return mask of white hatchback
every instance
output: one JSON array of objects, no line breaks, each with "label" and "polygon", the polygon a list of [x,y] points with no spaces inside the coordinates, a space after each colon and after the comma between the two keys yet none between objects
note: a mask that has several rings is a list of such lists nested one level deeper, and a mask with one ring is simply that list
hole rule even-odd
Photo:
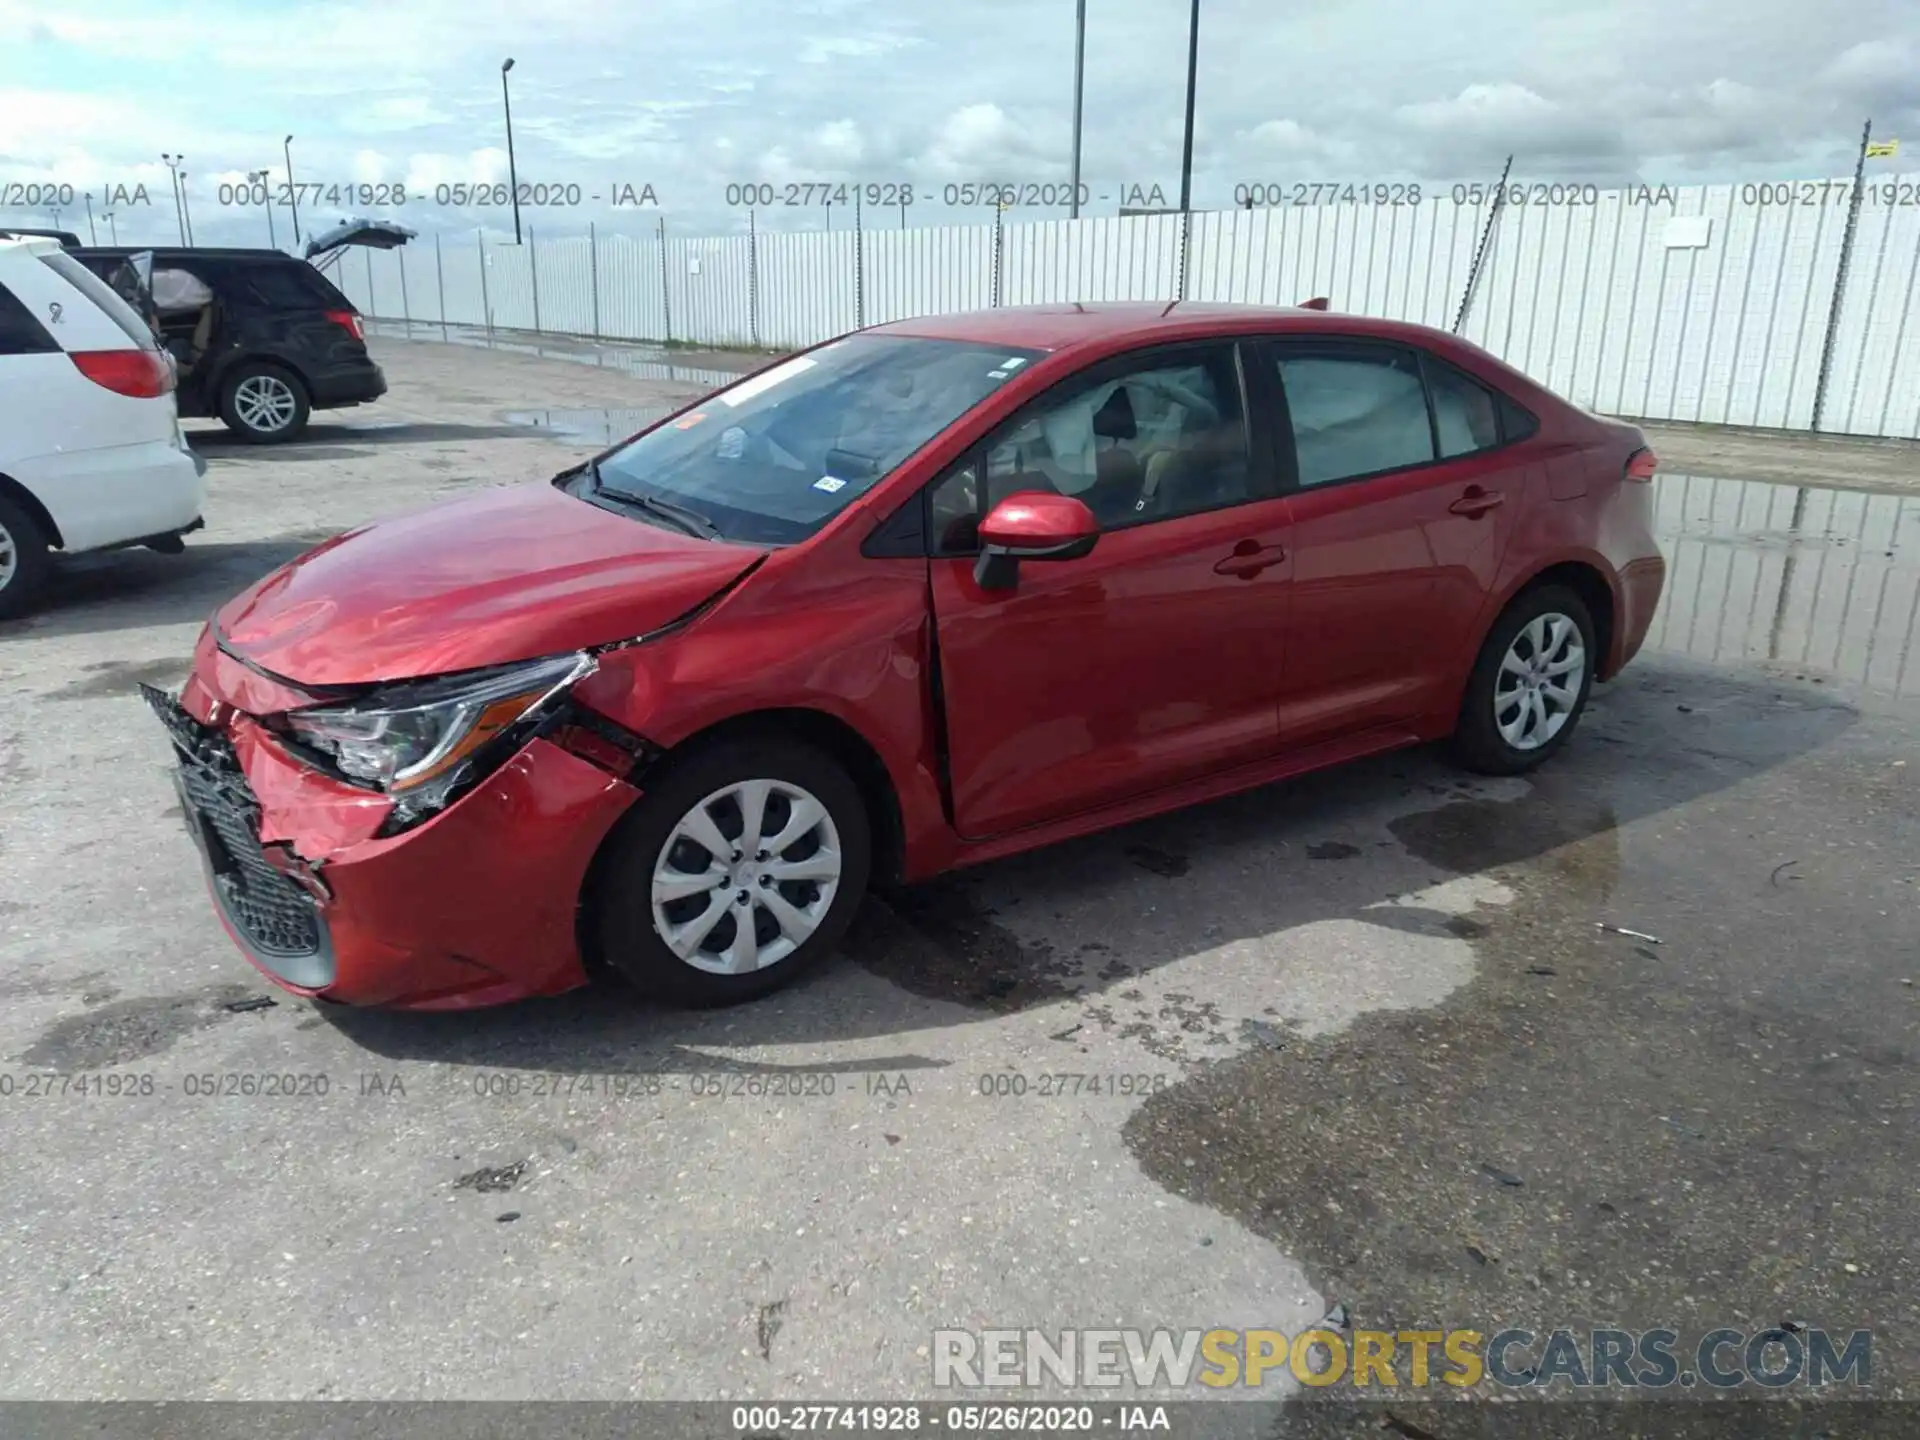
[{"label": "white hatchback", "polygon": [[177,418],[174,366],[138,313],[53,239],[0,240],[0,619],[23,613],[47,580],[54,550],[72,553],[143,544],[162,551],[179,551],[184,533],[200,527],[206,463],[188,447]]}]

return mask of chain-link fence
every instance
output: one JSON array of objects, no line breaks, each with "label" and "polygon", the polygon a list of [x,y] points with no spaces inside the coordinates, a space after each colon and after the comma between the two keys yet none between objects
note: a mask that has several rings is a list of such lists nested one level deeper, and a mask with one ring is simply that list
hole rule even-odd
[{"label": "chain-link fence", "polygon": [[1334,310],[1452,327],[1580,405],[1637,418],[1920,438],[1920,315],[1911,314],[1920,266],[1920,186],[1891,177],[1864,186],[1854,218],[1850,180],[1605,190],[1581,185],[1470,186],[1429,194],[1419,203],[1294,204],[1276,208],[963,225],[906,229],[861,224],[835,232],[764,232],[718,237],[677,236],[663,220],[652,235],[529,233],[519,246],[473,231],[345,257],[337,276],[359,308],[379,319],[670,343],[784,349],[815,343],[850,329],[921,314],[1044,302],[1182,299],[1284,304],[1324,295]]}]

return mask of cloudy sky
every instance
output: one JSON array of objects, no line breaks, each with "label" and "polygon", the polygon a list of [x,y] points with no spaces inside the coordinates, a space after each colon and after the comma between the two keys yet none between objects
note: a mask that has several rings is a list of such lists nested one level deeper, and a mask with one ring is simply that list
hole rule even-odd
[{"label": "cloudy sky", "polygon": [[[436,186],[505,179],[499,62],[511,56],[516,157],[521,182],[580,186],[578,204],[523,213],[539,230],[651,227],[659,213],[680,233],[717,233],[745,225],[725,187],[743,182],[908,182],[934,201],[914,213],[930,223],[957,219],[937,204],[946,183],[1064,181],[1069,173],[1074,0],[0,0],[0,202],[34,197],[29,187],[72,186],[61,223],[86,230],[85,195],[107,208],[105,187],[146,185],[147,207],[118,198],[115,224],[123,242],[172,239],[177,225],[163,152],[184,153],[195,237],[201,243],[264,243],[260,208],[219,205],[219,186],[269,167],[283,181],[282,136],[293,134],[294,171],[302,184],[403,183],[414,198],[391,214],[422,229],[507,223],[504,212],[442,209],[431,203]],[[1491,180],[1512,151],[1517,178],[1639,184],[1850,174],[1861,122],[1906,141],[1888,170],[1920,170],[1920,8],[1910,0],[1202,0],[1194,204],[1220,208],[1241,182]],[[1126,186],[1177,198],[1185,79],[1187,0],[1089,0],[1083,174],[1094,196],[1091,213],[1113,213]],[[760,211],[759,223],[784,228],[842,227],[817,207]],[[658,208],[618,209],[615,187],[652,185]],[[50,224],[44,188],[37,209],[0,208],[0,223]],[[344,200],[308,205],[303,222],[368,208]]]}]

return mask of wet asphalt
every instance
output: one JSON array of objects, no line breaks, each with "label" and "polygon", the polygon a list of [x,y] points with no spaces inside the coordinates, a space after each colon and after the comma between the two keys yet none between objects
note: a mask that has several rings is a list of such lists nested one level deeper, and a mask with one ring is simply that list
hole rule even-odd
[{"label": "wet asphalt", "polygon": [[[392,403],[329,420],[304,447],[258,453],[210,439],[218,514],[184,557],[106,556],[71,567],[46,613],[0,629],[0,1065],[16,1089],[0,1106],[0,1398],[303,1399],[890,1397],[926,1394],[933,1328],[1265,1325],[1294,1332],[1332,1313],[1357,1330],[1671,1328],[1683,1336],[1786,1325],[1874,1333],[1871,1397],[1913,1397],[1920,1375],[1915,1249],[1920,1093],[1920,497],[1673,474],[1658,481],[1659,529],[1674,572],[1646,652],[1596,699],[1567,751],[1524,781],[1467,778],[1431,749],[1386,756],[872,900],[837,963],[786,994],[740,1010],[686,1017],[602,990],[473,1017],[325,1012],[270,994],[213,923],[134,684],[177,682],[205,609],[278,560],[350,523],[490,482],[549,473],[625,419],[697,394],[704,378],[552,354],[387,343]],[[1479,1435],[1482,1412],[1406,1404],[1243,1409],[1234,1433]],[[189,1076],[327,1075],[322,1097],[188,1096]],[[994,1096],[990,1078],[1126,1077],[1125,1094]],[[1767,1429],[1718,1430],[1720,1408],[1656,1411],[1664,1433],[1788,1433],[1794,1412],[1770,1406]],[[1543,1434],[1607,1433],[1608,1415],[1560,1405]],[[806,1095],[749,1097],[749,1079],[811,1077]],[[68,1077],[65,1099],[23,1099],[26,1076]],[[106,1077],[149,1077],[153,1091],[109,1098]],[[466,1433],[443,1413],[408,1433]],[[1907,1423],[1895,1410],[1832,1431]]]}]

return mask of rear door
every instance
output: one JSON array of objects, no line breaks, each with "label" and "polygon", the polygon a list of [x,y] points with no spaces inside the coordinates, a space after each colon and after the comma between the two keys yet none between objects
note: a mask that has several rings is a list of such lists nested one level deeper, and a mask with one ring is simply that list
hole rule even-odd
[{"label": "rear door", "polygon": [[1264,348],[1264,378],[1273,379],[1293,525],[1292,638],[1278,711],[1280,735],[1289,746],[1420,715],[1449,680],[1462,640],[1478,624],[1525,492],[1525,461],[1503,448],[1498,405],[1490,390],[1420,349],[1384,341],[1311,338],[1271,340]]},{"label": "rear door", "polygon": [[[955,821],[962,835],[981,839],[1095,809],[1269,755],[1276,747],[1274,705],[1287,643],[1287,502],[1275,492],[1262,416],[1250,425],[1242,348],[1225,341],[1133,352],[1064,381],[1003,426],[931,488],[929,524],[935,551],[930,567]],[[1081,496],[1103,522],[1094,552],[1074,561],[1023,561],[1013,591],[985,591],[973,577],[977,518],[1007,493],[1047,488]]]}]

